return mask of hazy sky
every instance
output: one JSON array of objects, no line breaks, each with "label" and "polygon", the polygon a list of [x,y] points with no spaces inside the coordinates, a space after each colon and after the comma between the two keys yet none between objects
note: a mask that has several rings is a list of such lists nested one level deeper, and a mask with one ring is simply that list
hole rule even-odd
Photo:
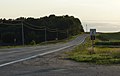
[{"label": "hazy sky", "polygon": [[61,15],[70,14],[68,15],[73,15],[82,19],[83,20],[120,20],[120,0],[0,0],[0,17],[11,18],[15,18],[21,16],[29,17],[27,16],[38,17],[43,16],[51,14]]},{"label": "hazy sky", "polygon": [[0,0],[0,18],[16,18],[21,16],[28,17],[34,17],[38,18],[44,16],[52,14],[59,15],[64,15],[69,14],[67,15],[72,15],[79,18],[83,21],[88,20],[120,20],[120,0]]}]

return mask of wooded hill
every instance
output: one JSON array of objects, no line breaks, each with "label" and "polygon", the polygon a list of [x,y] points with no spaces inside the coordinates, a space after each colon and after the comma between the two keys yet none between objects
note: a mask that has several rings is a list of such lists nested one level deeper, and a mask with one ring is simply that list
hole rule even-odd
[{"label": "wooded hill", "polygon": [[[66,15],[64,16],[59,16],[52,15],[48,16],[47,18],[47,16],[39,18],[30,18],[32,17],[27,18],[21,17],[14,20],[12,19],[7,19],[9,20],[4,19],[0,19],[0,45],[11,45],[15,44],[18,45],[22,44],[22,38],[24,37],[25,44],[29,44],[30,42],[34,40],[37,43],[44,42],[45,40],[48,41],[57,39],[61,40],[59,39],[64,39],[71,36],[79,34],[82,32],[84,32],[81,22],[78,18],[73,18],[75,17]],[[23,31],[23,35],[22,33]]]}]

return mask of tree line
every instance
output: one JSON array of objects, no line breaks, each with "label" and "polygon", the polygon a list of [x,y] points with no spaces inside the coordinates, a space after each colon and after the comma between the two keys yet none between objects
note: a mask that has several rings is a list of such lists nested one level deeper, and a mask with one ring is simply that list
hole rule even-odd
[{"label": "tree line", "polygon": [[[25,44],[29,44],[33,41],[35,41],[37,43],[44,42],[45,40],[45,34],[46,36],[46,40],[48,41],[58,39],[58,40],[65,39],[65,38],[79,34],[82,32],[84,32],[81,22],[78,18],[76,18],[73,16],[63,15],[65,16],[55,16],[53,13],[53,15],[37,18],[27,17],[29,18],[22,17],[15,19],[7,19],[9,20],[4,19],[0,19],[0,45],[21,45],[22,43],[22,28],[24,31],[24,38]],[[23,29],[22,27],[23,24]]]}]

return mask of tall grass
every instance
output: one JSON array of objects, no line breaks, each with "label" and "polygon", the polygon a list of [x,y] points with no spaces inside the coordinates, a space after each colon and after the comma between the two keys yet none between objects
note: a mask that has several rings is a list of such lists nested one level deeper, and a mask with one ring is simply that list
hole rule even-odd
[{"label": "tall grass", "polygon": [[97,35],[97,38],[102,41],[119,41],[120,43],[120,32],[116,33],[104,33]]},{"label": "tall grass", "polygon": [[90,54],[91,49],[92,51],[91,46],[91,42],[90,38],[87,38],[85,43],[76,47],[75,49],[70,52],[65,53],[68,55],[67,57],[72,60],[74,60],[80,62],[94,63],[97,64],[119,64],[120,62],[120,48],[105,48],[95,47],[94,50],[95,54]]}]

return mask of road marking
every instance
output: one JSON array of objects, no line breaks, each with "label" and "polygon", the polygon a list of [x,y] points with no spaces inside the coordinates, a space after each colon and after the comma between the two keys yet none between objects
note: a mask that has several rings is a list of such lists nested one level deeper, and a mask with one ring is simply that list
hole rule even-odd
[{"label": "road marking", "polygon": [[[38,50],[32,49],[35,51],[29,52],[31,51],[26,51],[23,53],[27,54],[35,52],[36,52],[40,51],[38,52],[47,50],[56,49],[52,47],[53,48],[44,49],[46,48]],[[0,59],[7,58],[14,55],[11,55],[13,54],[10,55],[6,57],[0,57]],[[16,52],[17,55],[21,55],[21,52],[24,52],[22,51]],[[20,52],[20,53],[19,54],[19,52]]]},{"label": "road marking", "polygon": [[[22,59],[9,62],[8,63],[0,64],[0,67],[2,67],[12,64],[24,61],[32,59],[37,57],[40,56],[46,55],[52,53],[65,49],[69,48],[70,47],[74,46],[76,45],[74,44],[75,45],[71,45],[60,48],[52,51],[47,52],[40,54],[35,55],[27,58]],[[78,45],[84,42],[86,37],[78,44],[76,44],[77,46]]]},{"label": "road marking", "polygon": [[36,58],[36,57],[45,55],[59,51],[73,46],[74,45],[69,45],[71,46],[68,46],[61,48],[51,51],[40,54],[36,55],[26,58],[14,61],[13,61],[6,63],[0,65],[0,67],[6,66],[12,64],[19,62],[20,62],[31,59]]},{"label": "road marking", "polygon": [[[17,50],[18,49],[18,50],[22,50],[22,51],[10,51],[10,52],[2,52],[3,54],[9,54],[9,53],[19,53],[19,52],[23,52],[26,51],[26,50],[22,50],[24,48],[25,49],[28,48],[27,50],[29,50],[31,47],[23,47],[23,48],[0,49],[1,50],[3,51],[3,50]],[[46,45],[45,47],[47,47]],[[35,48],[35,47],[32,47]],[[38,48],[39,48],[39,47]],[[34,50],[34,49],[33,50]],[[1,53],[0,54],[1,54]]]},{"label": "road marking", "polygon": [[54,69],[56,70],[52,70],[50,71],[58,72],[62,71],[66,71],[68,69]]}]

